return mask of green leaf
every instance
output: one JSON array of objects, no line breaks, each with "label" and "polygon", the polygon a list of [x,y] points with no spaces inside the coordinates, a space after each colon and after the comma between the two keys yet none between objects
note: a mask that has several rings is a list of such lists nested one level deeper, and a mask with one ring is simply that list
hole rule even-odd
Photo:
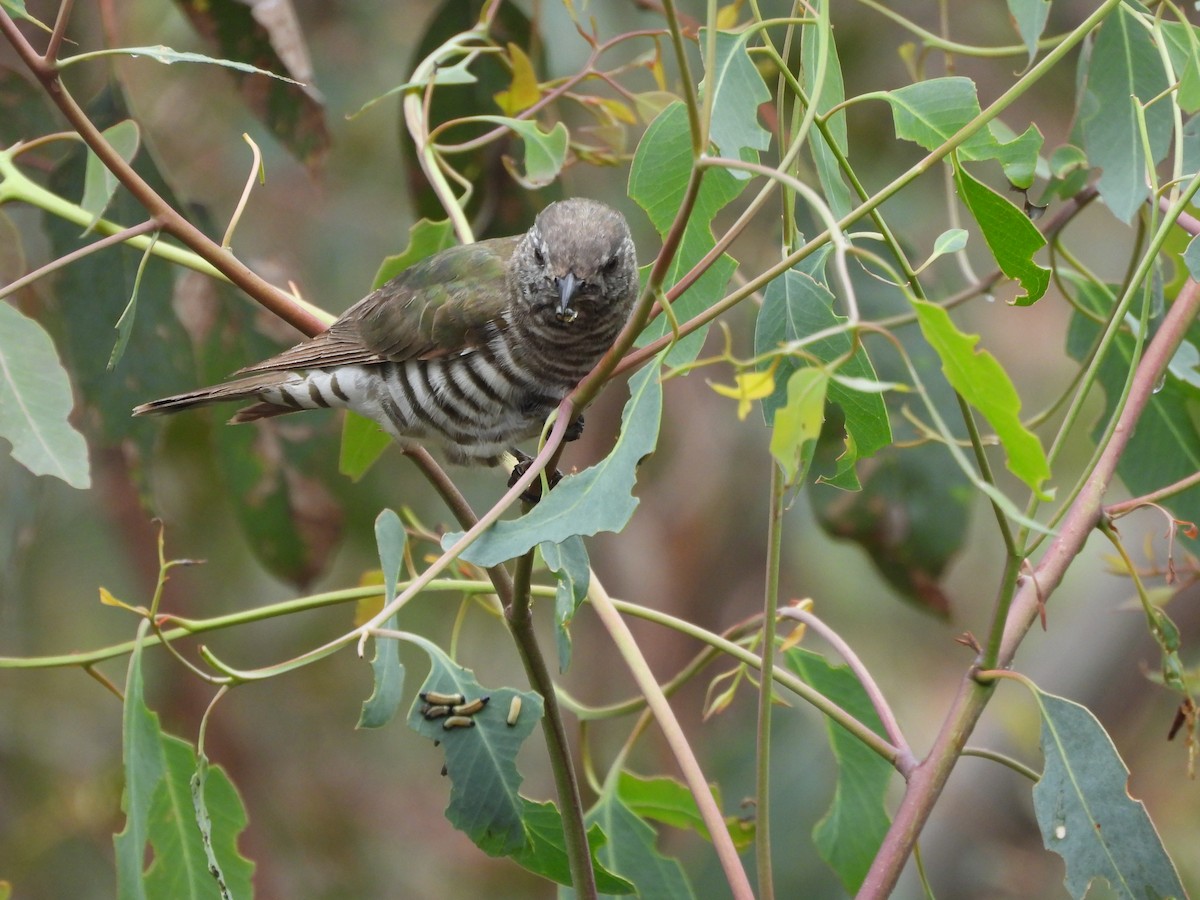
[{"label": "green leaf", "polygon": [[[915,83],[887,93],[884,97],[892,107],[895,131],[898,137],[915,142],[927,150],[937,149],[981,113],[974,82],[964,76],[946,76]],[[1026,188],[1031,185],[1042,136],[1035,126],[1031,126],[1021,136],[1005,141],[1001,137],[1006,131],[993,125],[980,128],[956,149],[960,159],[979,161],[998,158],[1004,167],[1006,176],[1018,187]]]},{"label": "green leaf", "polygon": [[[834,869],[848,893],[855,894],[859,889],[890,825],[884,802],[893,771],[889,764],[838,724],[826,719],[827,732],[838,770],[832,805],[813,830],[814,843],[821,857]],[[881,736],[886,736],[880,720],[862,686],[847,666],[832,666],[820,655],[794,647],[785,653],[786,664],[806,682]]]},{"label": "green leaf", "polygon": [[1040,493],[1042,484],[1050,475],[1049,464],[1039,439],[1020,422],[1021,400],[1008,375],[992,355],[986,351],[975,351],[980,335],[967,335],[957,329],[946,310],[927,301],[914,300],[913,304],[922,333],[941,360],[943,372],[951,385],[988,420],[1005,450],[1008,468],[1034,491]]},{"label": "green leaf", "polygon": [[[155,897],[217,897],[220,891],[208,864],[210,851],[223,881],[234,897],[250,896],[253,865],[237,852],[237,837],[246,827],[247,817],[236,791],[220,768],[209,768],[200,786],[199,805],[194,804],[192,779],[197,770],[197,757],[189,743],[162,733],[157,715],[145,705],[141,649],[150,623],[143,619],[130,660],[125,689],[122,733],[125,784],[121,803],[127,819],[123,831],[114,837],[117,873],[117,896],[122,899]],[[153,863],[145,869],[147,841],[153,849]],[[203,823],[198,816],[198,809],[205,812]],[[205,850],[204,827],[210,850]]]},{"label": "green leaf", "polygon": [[345,414],[343,420],[338,463],[338,471],[355,482],[359,481],[392,443],[391,437],[374,421],[349,410]]},{"label": "green leaf", "polygon": [[150,817],[153,861],[144,874],[147,896],[209,898],[251,896],[254,864],[239,853],[236,840],[248,823],[247,814],[234,786],[222,769],[199,762],[192,746],[183,739],[160,733],[159,738],[166,769],[154,796]]},{"label": "green leaf", "polygon": [[968,240],[968,233],[965,229],[954,228],[941,233],[935,241],[933,251],[930,258],[931,260],[939,256],[958,252],[966,247]]},{"label": "green leaf", "polygon": [[783,471],[786,483],[795,484],[807,471],[824,419],[825,401],[829,378],[824,370],[812,367],[796,370],[787,381],[787,400],[784,406],[776,411],[770,443],[770,452]]},{"label": "green leaf", "polygon": [[[643,208],[661,236],[668,231],[683,201],[692,166],[691,142],[686,107],[678,102],[671,105],[651,123],[639,143],[629,177],[629,196]],[[676,255],[666,274],[664,287],[669,289],[715,246],[711,222],[719,211],[738,196],[748,182],[736,179],[726,169],[711,169],[704,174],[692,214],[688,221]],[[737,265],[734,259],[725,253],[675,301],[671,307],[678,321],[690,319],[706,309],[722,297]],[[675,366],[694,360],[702,347],[707,330],[706,326],[681,339],[665,358],[668,365]],[[671,332],[669,317],[662,315],[648,326],[639,337],[638,344],[643,345]]]},{"label": "green leaf", "polygon": [[1162,26],[1166,46],[1179,83],[1176,96],[1178,104],[1184,112],[1191,114],[1200,109],[1200,28],[1183,22],[1168,23],[1164,22]]},{"label": "green leaf", "polygon": [[[86,229],[89,233],[111,202],[119,183],[116,177],[89,148],[87,154],[83,196],[79,205],[92,215],[92,221]],[[137,153],[140,143],[140,129],[135,121],[128,119],[117,123],[103,130],[102,134],[121,158],[131,163]]]},{"label": "green leaf", "polygon": [[[550,802],[535,802],[521,796],[527,841],[523,847],[510,854],[513,861],[530,871],[563,886],[559,897],[572,897],[571,876],[561,816],[556,806]],[[597,888],[602,895],[624,895],[634,893],[635,886],[612,872],[601,863],[598,852],[607,843],[607,836],[597,824],[586,830]]]},{"label": "green leaf", "polygon": [[[1185,384],[1173,377],[1168,377],[1159,391],[1153,395],[1142,415],[1117,466],[1117,474],[1133,496],[1146,494],[1200,471],[1200,432],[1193,417],[1194,401]],[[1092,433],[1093,441],[1099,440],[1121,397],[1133,361],[1134,343],[1133,336],[1123,331],[1117,336],[1096,374],[1105,396],[1104,408]],[[1064,281],[1075,289],[1076,302],[1085,310],[1101,317],[1109,316],[1115,299],[1112,289],[1091,283],[1068,271],[1063,272]],[[1066,349],[1071,358],[1080,361],[1087,359],[1101,327],[1089,317],[1076,312],[1069,324]],[[1194,487],[1169,499],[1165,505],[1179,518],[1200,523],[1200,488]]]},{"label": "green leaf", "polygon": [[[623,411],[620,435],[614,448],[605,459],[580,473],[567,476],[529,512],[517,519],[498,521],[461,554],[461,559],[486,568],[523,554],[542,542],[560,543],[575,535],[592,535],[600,531],[621,532],[639,502],[632,494],[638,463],[654,450],[657,442],[662,406],[662,389],[659,377],[661,356],[643,368],[629,380],[630,397]],[[461,536],[461,532],[443,536],[442,546],[449,549]]]},{"label": "green leaf", "polygon": [[1049,15],[1051,5],[1050,0],[1006,0],[1009,14],[1028,51],[1028,59],[1031,64],[1037,53],[1037,43],[1043,32]]},{"label": "green leaf", "polygon": [[[707,841],[711,841],[710,832],[689,789],[679,781],[668,777],[643,778],[624,769],[619,775],[618,792],[621,801],[640,817],[669,825],[675,828],[693,831]],[[730,825],[729,833],[739,851],[747,848],[753,843],[753,831],[745,828],[741,819],[732,815],[725,820]],[[718,808],[723,808],[719,786],[711,784],[712,792]]]},{"label": "green leaf", "polygon": [[87,489],[91,485],[87,443],[69,422],[73,402],[70,381],[58,358],[50,338],[38,323],[26,317],[10,304],[0,302],[0,436],[12,443],[12,456],[33,473],[39,475],[52,475],[79,489]]},{"label": "green leaf", "polygon": [[0,0],[0,5],[7,9],[14,17],[28,21],[36,25],[45,31],[50,32],[51,28],[28,13],[24,0]]},{"label": "green leaf", "polygon": [[1033,262],[1033,256],[1046,245],[1046,239],[1023,211],[975,179],[961,166],[955,163],[955,176],[960,196],[981,228],[985,240],[1002,271],[1010,278],[1018,280],[1024,293],[1014,300],[1015,306],[1031,306],[1044,295],[1049,285],[1051,271]]},{"label": "green leaf", "polygon": [[[161,427],[150,421],[129,416],[131,408],[142,401],[194,388],[199,378],[190,340],[173,309],[173,301],[187,298],[201,304],[209,297],[176,290],[175,270],[163,260],[154,258],[142,265],[143,253],[124,246],[89,254],[57,273],[52,287],[59,301],[53,313],[44,320],[69,369],[81,409],[80,426],[94,446],[112,446],[128,441],[144,461],[152,458]],[[61,197],[82,197],[87,153],[83,146],[70,141],[69,149],[50,176],[49,187]],[[129,341],[139,351],[122,359],[116,375],[106,371],[112,350],[96,337],[110,332],[129,303],[136,282],[140,313],[133,321]],[[47,214],[43,227],[55,257],[76,251],[92,240],[83,238],[77,225]],[[91,119],[101,129],[129,117],[118,95],[106,89],[86,109]],[[139,154],[132,166],[175,209],[183,205],[170,191],[148,154]],[[110,209],[111,219],[121,222],[142,222],[147,214],[126,191],[117,192]],[[222,376],[246,362],[243,357],[216,374]],[[200,275],[196,282],[183,281],[189,288],[206,283]]]},{"label": "green leaf", "polygon": [[[822,16],[815,25],[804,26],[801,37],[801,59],[804,82],[810,94],[809,102],[815,105],[818,114],[824,114],[845,100],[843,77],[833,31],[827,16]],[[841,219],[851,211],[854,205],[851,193],[845,182],[838,160],[822,132],[814,127],[810,135],[810,145],[819,181],[835,218]],[[826,120],[826,130],[843,157],[850,155],[845,110],[840,110]],[[823,73],[821,69],[822,53],[825,57]],[[814,97],[820,75],[819,91]]]},{"label": "green leaf", "polygon": [[[190,51],[177,51],[162,45],[132,47],[110,48],[87,55],[122,55],[134,58],[148,58],[166,65],[182,62],[208,64],[230,69],[249,74],[261,75],[298,85],[301,83],[286,76],[236,60],[215,58],[203,54]],[[69,64],[79,58],[67,57],[62,60],[63,65]]]},{"label": "green leaf", "polygon": [[607,868],[636,885],[638,896],[650,898],[692,898],[694,894],[679,861],[659,854],[656,845],[657,835],[654,828],[627,806],[618,795],[616,780],[610,778],[596,803],[587,814],[586,821],[589,826],[600,826],[608,837],[608,842],[597,850],[597,856]]},{"label": "green leaf", "polygon": [[[846,318],[832,312],[833,296],[819,278],[828,254],[821,254],[774,280],[767,286],[755,329],[755,354],[761,356],[784,345],[846,322]],[[828,386],[827,397],[843,410],[846,436],[834,473],[820,479],[843,489],[858,490],[859,484],[854,468],[858,460],[872,455],[892,441],[887,409],[878,393],[865,393],[833,381]],[[784,355],[776,365],[776,392],[762,402],[764,418],[769,426],[786,400],[786,386],[792,374],[804,364],[804,359]],[[808,344],[804,351],[826,364],[843,358],[854,349],[849,334],[842,333]],[[875,381],[875,370],[861,345],[836,371],[840,375]]]},{"label": "green leaf", "polygon": [[[490,698],[482,710],[472,716],[473,727],[444,728],[445,718],[426,719],[421,712],[425,704],[418,697],[407,716],[410,729],[440,744],[445,754],[445,768],[452,788],[446,818],[486,853],[493,856],[514,854],[525,845],[524,810],[518,791],[522,779],[515,762],[518,751],[543,716],[543,700],[538,694],[506,688],[486,689],[479,684],[471,670],[458,666],[436,645],[414,634],[405,638],[427,652],[432,669],[420,690],[463,695],[467,703],[483,697]],[[521,711],[514,725],[506,724],[513,697],[521,697]]]},{"label": "green leaf", "polygon": [[137,640],[130,658],[125,687],[122,726],[124,784],[121,807],[126,816],[125,827],[114,837],[118,899],[147,897],[143,876],[145,849],[151,831],[151,807],[155,791],[163,780],[166,768],[157,716],[145,705],[142,666],[142,643],[149,628],[149,621],[144,619],[139,627]]},{"label": "green leaf", "polygon": [[[746,30],[739,33],[716,32],[714,59],[706,61],[704,90],[713,89],[712,112],[709,137],[724,157],[757,161],[758,151],[770,148],[771,136],[758,121],[758,108],[772,97],[758,70],[751,60],[745,44],[756,32]],[[699,44],[703,51],[707,49],[707,29],[701,29]],[[741,180],[749,178],[749,173],[734,169],[730,174]]]},{"label": "green leaf", "polygon": [[[396,641],[376,639],[372,666],[374,681],[373,692],[363,704],[357,728],[378,728],[389,722],[398,708],[402,697],[404,670],[399,658],[399,648]],[[375,535],[384,580],[385,604],[397,595],[397,584],[402,570],[407,539],[405,528],[398,515],[392,509],[383,509],[375,519]],[[398,614],[394,614],[383,624],[385,629],[396,629],[398,625]]]},{"label": "green leaf", "polygon": [[1159,102],[1145,108],[1145,123],[1149,140],[1150,160],[1146,159],[1135,102],[1145,104],[1166,90],[1168,83],[1154,40],[1129,7],[1122,3],[1112,11],[1098,29],[1085,74],[1085,92],[1079,108],[1084,146],[1091,165],[1101,168],[1098,190],[1112,212],[1122,222],[1129,222],[1148,195],[1147,168],[1161,161],[1168,149],[1172,126],[1171,103]]},{"label": "green leaf", "polygon": [[448,219],[436,221],[423,218],[410,226],[408,243],[403,251],[385,258],[379,268],[372,283],[372,290],[379,288],[417,262],[454,245],[455,237],[452,225]]},{"label": "green leaf", "polygon": [[1094,879],[1103,878],[1121,898],[1184,898],[1187,894],[1143,804],[1128,794],[1129,772],[1102,726],[1084,706],[1033,688],[1042,715],[1041,746],[1046,761],[1043,775],[1033,790],[1034,809],[1046,848],[1062,856],[1066,865],[1065,885],[1073,898],[1083,898]]},{"label": "green leaf", "polygon": [[122,358],[131,336],[136,315],[137,307],[138,293],[147,264],[153,257],[152,251],[161,232],[155,232],[150,242],[142,254],[142,258],[135,275],[132,291],[129,301],[122,313],[115,326],[117,337],[106,367],[107,371],[113,371]]},{"label": "green leaf", "polygon": [[966,542],[973,494],[968,480],[944,445],[928,443],[906,448],[887,447],[861,467],[862,491],[852,495],[818,485],[809,493],[820,527],[831,536],[859,544],[886,581],[906,598],[925,610],[945,619],[951,614],[950,601],[939,585],[939,579]]},{"label": "green leaf", "polygon": [[586,547],[581,537],[572,536],[560,543],[545,542],[538,546],[548,569],[554,573],[556,578],[555,627],[560,672],[566,672],[570,666],[571,654],[571,640],[569,627],[575,613],[587,594],[590,581],[590,566]]},{"label": "green leaf", "polygon": [[543,132],[535,121],[514,119],[510,117],[483,115],[472,117],[476,120],[495,123],[507,127],[520,136],[524,144],[525,153],[523,162],[524,172],[518,172],[514,166],[506,164],[511,174],[524,188],[537,189],[551,183],[559,174],[565,161],[569,135],[567,128],[562,122],[557,122],[549,132]]},{"label": "green leaf", "polygon": [[1183,255],[1183,259],[1189,273],[1193,279],[1200,279],[1200,236],[1194,236],[1188,243],[1187,247]]}]

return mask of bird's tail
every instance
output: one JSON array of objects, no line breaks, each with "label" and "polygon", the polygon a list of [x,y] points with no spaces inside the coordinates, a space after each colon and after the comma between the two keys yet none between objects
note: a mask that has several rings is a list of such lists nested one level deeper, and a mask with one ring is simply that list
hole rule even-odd
[{"label": "bird's tail", "polygon": [[169,414],[219,403],[252,399],[260,402],[237,411],[230,421],[234,423],[251,421],[304,409],[332,405],[313,401],[305,386],[306,379],[298,373],[269,372],[245,377],[224,383],[148,402],[135,407],[132,412],[134,416]]}]

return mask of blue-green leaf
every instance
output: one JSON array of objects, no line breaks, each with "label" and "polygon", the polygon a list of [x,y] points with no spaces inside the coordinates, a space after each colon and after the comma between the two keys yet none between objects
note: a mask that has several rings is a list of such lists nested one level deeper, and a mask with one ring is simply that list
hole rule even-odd
[{"label": "blue-green leaf", "polygon": [[[373,692],[363,704],[357,728],[380,728],[393,717],[401,702],[404,678],[404,668],[400,662],[397,641],[376,639],[372,667],[374,679]],[[398,581],[402,570],[407,536],[399,516],[392,509],[383,509],[375,520],[375,535],[384,579],[385,603],[396,597]],[[396,613],[384,623],[384,628],[395,629],[398,621]]]},{"label": "blue-green leaf", "polygon": [[1145,123],[1149,140],[1151,160],[1146,160],[1135,103],[1148,103],[1166,90],[1168,82],[1153,38],[1137,20],[1136,13],[1121,3],[1105,20],[1098,30],[1087,67],[1085,90],[1080,109],[1084,148],[1091,164],[1102,169],[1098,185],[1102,198],[1116,217],[1127,223],[1148,196],[1147,169],[1161,160],[1168,149],[1172,126],[1171,104],[1164,102],[1154,103],[1145,109]]},{"label": "blue-green leaf", "polygon": [[[477,682],[472,671],[457,665],[437,645],[411,633],[404,638],[427,652],[432,668],[420,690],[463,695],[468,703],[487,696],[485,707],[470,717],[471,727],[444,728],[448,717],[426,719],[422,712],[426,704],[418,698],[407,715],[410,729],[440,744],[445,754],[445,768],[452,788],[446,818],[485,852],[494,856],[512,854],[526,844],[523,801],[518,792],[522,779],[515,762],[517,752],[541,719],[544,704],[539,694],[506,688],[486,689]],[[510,706],[515,698],[520,697],[520,713],[513,725],[508,724]]]},{"label": "blue-green leaf", "polygon": [[[90,231],[108,207],[119,184],[117,178],[100,160],[89,148],[87,155],[83,195],[79,205],[93,217],[86,231]],[[135,120],[125,119],[103,130],[102,134],[119,156],[127,162],[132,162],[138,150],[140,142],[140,130]]]},{"label": "blue-green leaf", "polygon": [[[770,99],[770,93],[747,51],[746,42],[755,33],[747,30],[737,33],[718,31],[715,36],[715,56],[706,65],[704,88],[714,90],[709,138],[726,158],[757,160],[759,151],[770,147],[770,135],[758,121],[758,107]],[[707,49],[707,29],[701,29],[699,44],[701,48]],[[744,179],[749,177],[748,173],[736,169],[731,173],[735,178]]]},{"label": "blue-green leaf", "polygon": [[[826,256],[822,254],[785,273],[767,286],[763,305],[756,322],[755,353],[761,356],[786,344],[838,325],[847,321],[833,312],[833,296],[820,279]],[[835,473],[821,479],[840,488],[857,491],[859,484],[854,467],[859,459],[868,457],[891,442],[892,436],[885,404],[877,392],[862,392],[835,381],[828,384],[828,399],[842,408],[846,432],[845,451],[839,456]],[[806,363],[798,357],[783,356],[775,366],[776,391],[763,401],[764,418],[769,425],[786,399],[786,386],[792,374]],[[842,333],[808,344],[804,350],[820,361],[832,363],[854,350],[849,334]],[[837,370],[837,374],[875,381],[875,371],[864,349],[860,347]]]},{"label": "blue-green leaf", "polygon": [[[692,149],[686,109],[682,103],[674,103],[661,113],[648,127],[637,148],[629,176],[629,194],[645,211],[660,235],[666,234],[682,204],[692,168]],[[737,197],[747,183],[734,178],[727,169],[710,169],[705,174],[678,249],[664,280],[664,287],[669,289],[715,246],[711,222],[719,211]],[[725,288],[736,269],[736,261],[724,253],[690,288],[674,301],[672,308],[677,320],[684,321],[704,311],[723,296]],[[708,327],[704,327],[683,338],[674,346],[666,359],[668,365],[680,365],[695,358],[703,344]],[[670,321],[665,314],[648,326],[638,338],[639,346],[671,332]]]},{"label": "blue-green leaf", "polygon": [[557,581],[555,608],[555,628],[560,672],[566,672],[569,667],[571,658],[571,639],[569,627],[574,614],[586,596],[590,581],[590,564],[586,547],[581,537],[573,535],[560,543],[541,543],[540,550],[548,569],[554,573]]},{"label": "blue-green leaf", "polygon": [[[629,381],[630,397],[623,412],[620,435],[614,448],[605,459],[580,473],[567,476],[528,513],[518,519],[498,521],[462,553],[462,559],[486,568],[520,555],[543,542],[560,543],[575,535],[591,535],[601,531],[620,532],[631,517],[639,500],[632,495],[638,463],[654,450],[657,442],[662,406],[662,389],[659,377],[660,360],[656,360],[635,374]],[[450,548],[461,536],[461,532],[443,536],[442,548]]]},{"label": "blue-green leaf", "polygon": [[[810,93],[810,101],[820,115],[845,101],[844,84],[834,36],[827,17],[821,17],[817,24],[803,27],[801,38],[801,59],[804,82]],[[849,213],[853,206],[853,198],[846,184],[836,156],[827,141],[824,133],[814,127],[810,136],[810,143],[818,178],[825,194],[825,198],[835,218],[840,219]],[[840,110],[826,120],[826,132],[843,157],[849,154],[848,136],[845,110]],[[825,55],[823,71],[821,67],[823,51]]]},{"label": "blue-green leaf", "polygon": [[33,473],[52,475],[77,488],[90,488],[90,472],[87,446],[83,436],[68,423],[73,401],[69,379],[58,358],[50,338],[38,323],[26,317],[8,303],[0,303],[0,436],[12,443],[12,456]]},{"label": "blue-green leaf", "polygon": [[1027,48],[1029,61],[1031,64],[1037,53],[1037,43],[1043,32],[1049,15],[1051,5],[1050,0],[1006,0],[1010,16]]},{"label": "blue-green leaf", "polygon": [[[889,764],[839,725],[827,719],[828,737],[837,763],[838,773],[831,807],[813,829],[814,843],[821,857],[834,869],[849,894],[858,891],[889,827],[889,821],[884,802],[893,771]],[[882,724],[860,683],[847,666],[833,666],[817,654],[794,647],[785,654],[785,661],[801,678],[880,735],[885,736]]]},{"label": "blue-green leaf", "polygon": [[1143,804],[1128,795],[1129,772],[1102,726],[1086,708],[1074,702],[1034,689],[1042,717],[1041,746],[1046,761],[1043,775],[1033,790],[1034,809],[1046,848],[1062,856],[1066,865],[1065,885],[1073,898],[1083,898],[1094,880],[1102,877],[1121,898],[1185,898],[1185,890]]}]

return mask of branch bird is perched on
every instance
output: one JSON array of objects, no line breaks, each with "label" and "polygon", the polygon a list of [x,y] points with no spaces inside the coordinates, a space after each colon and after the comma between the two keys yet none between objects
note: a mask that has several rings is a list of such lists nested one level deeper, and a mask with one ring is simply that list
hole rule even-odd
[{"label": "branch bird is perched on", "polygon": [[[567,199],[545,207],[526,234],[450,248],[418,262],[350,308],[322,334],[237,373],[225,383],[139,405],[134,415],[170,413],[223,401],[254,401],[234,414],[233,424],[307,409],[348,408],[375,421],[403,445],[422,444],[440,448],[451,463],[493,465],[518,442],[539,434],[547,417],[609,349],[628,318],[639,287],[634,246],[624,217],[604,204],[586,199]],[[567,437],[577,437],[580,429],[574,424]]]}]

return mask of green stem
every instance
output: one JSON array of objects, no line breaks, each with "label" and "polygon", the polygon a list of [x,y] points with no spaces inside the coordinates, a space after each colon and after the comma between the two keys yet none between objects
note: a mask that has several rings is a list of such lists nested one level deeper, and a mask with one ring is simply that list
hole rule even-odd
[{"label": "green stem", "polygon": [[761,680],[758,701],[758,713],[756,772],[756,833],[755,850],[760,900],[772,900],[774,893],[771,854],[770,803],[770,751],[776,643],[775,634],[778,612],[783,513],[786,485],[781,468],[772,461],[767,543],[766,578],[762,630]]}]

